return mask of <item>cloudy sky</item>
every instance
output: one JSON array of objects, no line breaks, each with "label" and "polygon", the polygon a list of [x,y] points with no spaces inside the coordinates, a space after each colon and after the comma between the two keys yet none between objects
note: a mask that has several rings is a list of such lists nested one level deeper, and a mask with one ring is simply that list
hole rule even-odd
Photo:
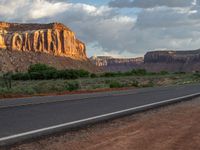
[{"label": "cloudy sky", "polygon": [[77,37],[86,43],[87,47],[88,56],[97,55],[112,55],[116,57],[130,57],[141,56],[148,51],[157,49],[161,50],[170,49],[186,50],[200,48],[200,0],[0,0],[0,21],[18,22],[22,23],[33,22],[41,23],[60,22],[68,26],[74,31],[76,32]]}]

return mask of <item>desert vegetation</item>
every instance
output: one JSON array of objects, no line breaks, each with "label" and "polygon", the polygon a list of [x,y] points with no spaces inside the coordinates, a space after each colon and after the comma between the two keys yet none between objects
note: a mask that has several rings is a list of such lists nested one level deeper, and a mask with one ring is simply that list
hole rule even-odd
[{"label": "desert vegetation", "polygon": [[28,96],[33,95],[38,95],[47,94],[51,93],[56,94],[75,91],[84,92],[96,90],[96,91],[101,90],[123,88],[137,88],[150,87],[161,86],[174,85],[185,84],[196,83],[200,82],[200,72],[191,73],[179,72],[171,73],[163,71],[157,73],[153,72],[148,72],[143,69],[132,70],[125,72],[113,72],[95,73],[91,73],[87,71],[83,70],[74,70],[70,69],[62,70],[58,70],[52,67],[42,64],[36,64],[30,66],[27,72],[18,72],[14,73],[10,72],[6,73],[0,75],[0,97]]}]

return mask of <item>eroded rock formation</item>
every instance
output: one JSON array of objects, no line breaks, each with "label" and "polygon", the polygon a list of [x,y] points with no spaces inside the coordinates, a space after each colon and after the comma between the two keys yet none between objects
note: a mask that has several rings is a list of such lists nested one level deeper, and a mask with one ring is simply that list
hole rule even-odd
[{"label": "eroded rock formation", "polygon": [[200,71],[200,51],[199,49],[197,50],[179,51],[175,51],[171,50],[167,51],[154,51],[146,53],[146,54],[144,57],[144,65],[143,65],[147,70],[152,71],[161,71],[163,70],[173,72],[191,72]]},{"label": "eroded rock formation", "polygon": [[67,27],[62,24],[58,23],[42,24],[22,24],[12,23],[0,22],[0,72],[6,72],[10,71],[17,72],[22,72],[27,71],[28,67],[32,64],[40,63],[49,65],[54,67],[58,69],[82,69],[94,72],[98,71],[94,65],[90,62],[86,55],[86,48],[84,43],[75,38],[75,33],[73,32]]},{"label": "eroded rock formation", "polygon": [[103,56],[93,57],[89,59],[96,65],[96,66],[105,70],[106,71],[125,71],[133,69],[145,69],[149,71],[150,72],[158,72],[162,71],[175,72],[191,72],[200,71],[200,49],[196,50],[176,51],[171,50],[159,51],[151,51],[146,53],[144,57],[124,59],[125,58],[113,58],[109,56]]},{"label": "eroded rock formation", "polygon": [[67,27],[62,24],[58,23],[44,24],[20,24],[10,23],[0,22],[0,48],[9,50],[14,51],[24,51],[41,52],[51,54],[57,56],[63,56],[81,60],[83,60],[87,59],[86,53],[86,49],[85,44],[77,39],[76,38],[74,32],[73,32]]},{"label": "eroded rock formation", "polygon": [[110,72],[117,71],[127,71],[132,69],[136,69],[140,67],[141,64],[143,64],[143,59],[142,57],[136,58],[115,58],[108,56],[99,56],[95,57],[91,57],[90,59],[94,65],[95,65],[100,68],[101,68],[106,71],[112,71]]}]

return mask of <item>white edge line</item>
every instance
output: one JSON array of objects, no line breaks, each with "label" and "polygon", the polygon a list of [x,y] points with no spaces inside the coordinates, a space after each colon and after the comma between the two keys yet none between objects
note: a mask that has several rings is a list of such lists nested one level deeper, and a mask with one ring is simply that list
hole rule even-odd
[{"label": "white edge line", "polygon": [[166,100],[159,102],[149,104],[128,109],[123,110],[114,112],[101,115],[93,117],[88,118],[75,121],[67,123],[65,123],[57,125],[44,128],[40,129],[34,130],[27,132],[22,133],[9,136],[1,138],[0,137],[0,142],[4,142],[4,141],[25,136],[38,133],[46,131],[60,128],[65,127],[72,125],[74,125],[78,123],[82,123],[87,121],[91,121],[96,119],[100,119],[101,118],[110,116],[119,114],[143,108],[152,106],[164,103],[176,101],[180,99],[188,98],[194,96],[200,95],[200,93],[196,93],[194,94],[188,95],[167,100]]}]

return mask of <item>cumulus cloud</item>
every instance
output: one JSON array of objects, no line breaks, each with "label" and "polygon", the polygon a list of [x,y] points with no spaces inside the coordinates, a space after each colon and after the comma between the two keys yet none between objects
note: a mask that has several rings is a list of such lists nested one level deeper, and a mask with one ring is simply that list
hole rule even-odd
[{"label": "cumulus cloud", "polygon": [[[161,49],[194,49],[199,48],[200,38],[200,5],[200,0],[179,0],[137,0],[133,1],[127,0],[116,0],[109,3],[114,7],[105,6],[98,6],[80,3],[71,3],[66,0],[20,0],[16,1],[10,0],[0,0],[0,18],[2,21],[23,22],[35,22],[40,23],[61,22],[70,27],[74,31],[76,32],[77,36],[87,44],[90,54],[112,54],[116,56],[135,56],[143,54],[148,50]],[[122,14],[120,8],[112,8],[115,7],[134,7],[136,6],[142,8],[140,12],[136,14],[126,15]],[[133,9],[135,8],[128,8]]]},{"label": "cumulus cloud", "polygon": [[136,19],[128,16],[121,15],[111,8],[107,6],[100,6],[98,7],[91,5],[79,3],[71,3],[58,1],[36,0],[28,0],[24,1],[22,0],[18,1],[18,5],[12,4],[11,1],[13,0],[9,0],[4,3],[0,2],[0,6],[4,7],[4,9],[12,6],[13,10],[5,16],[1,11],[0,14],[1,20],[23,22],[36,22],[40,23],[57,22],[61,22],[70,27],[76,32],[78,37],[82,40],[88,45],[93,45],[93,50],[95,54],[95,49],[102,49],[102,51],[114,51],[118,52],[128,50],[128,46],[125,46],[126,41],[122,41],[125,39],[128,39],[128,36],[131,30],[135,23]]},{"label": "cumulus cloud", "polygon": [[125,7],[131,7],[129,8],[133,7],[146,8],[153,8],[159,6],[176,7],[187,7],[191,5],[192,4],[192,0],[114,0],[109,3],[109,6],[114,7],[122,8]]}]

